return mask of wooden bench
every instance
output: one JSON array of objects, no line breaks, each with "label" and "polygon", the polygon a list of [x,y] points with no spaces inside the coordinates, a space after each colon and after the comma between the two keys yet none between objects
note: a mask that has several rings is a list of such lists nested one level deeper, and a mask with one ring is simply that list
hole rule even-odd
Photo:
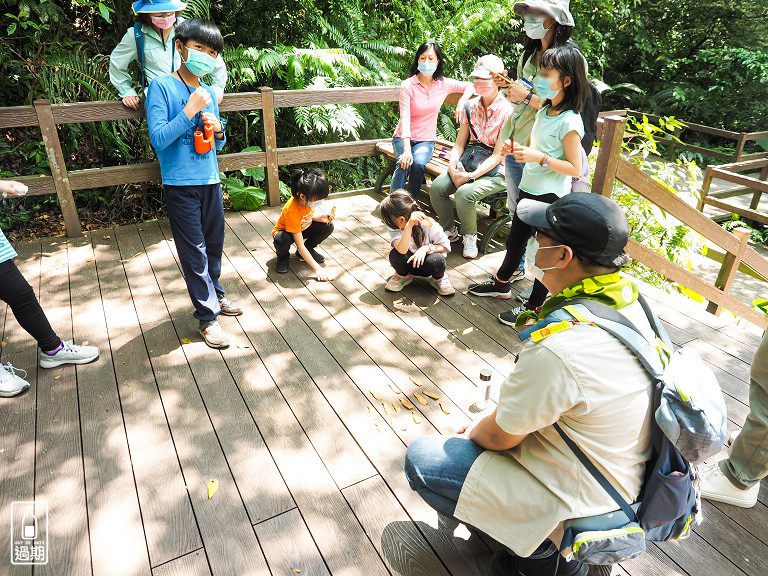
[{"label": "wooden bench", "polygon": [[[491,242],[500,229],[510,222],[511,218],[508,213],[506,189],[488,196],[479,202],[489,206],[489,212],[492,222],[483,235],[479,247],[480,252],[487,253]],[[444,140],[436,140],[433,154],[426,166],[426,173],[433,178],[437,177],[448,170],[450,156],[454,143]],[[375,192],[384,196],[388,191],[387,180],[394,174],[396,163],[396,158],[391,140],[377,143],[376,148],[378,153],[387,157],[391,160],[377,180],[375,187]]]}]

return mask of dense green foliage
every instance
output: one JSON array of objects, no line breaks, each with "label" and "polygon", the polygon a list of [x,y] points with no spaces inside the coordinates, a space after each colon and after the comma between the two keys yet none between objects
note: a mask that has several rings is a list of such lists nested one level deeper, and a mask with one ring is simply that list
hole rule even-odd
[{"label": "dense green foliage", "polygon": [[[491,52],[501,55],[513,72],[521,47],[520,23],[512,8],[512,0],[190,0],[188,14],[210,17],[221,26],[227,45],[224,54],[230,73],[228,91],[254,90],[263,85],[291,89],[321,86],[356,86],[397,83],[406,75],[415,46],[428,39],[439,39],[447,56],[446,73],[464,79],[478,55]],[[582,45],[594,77],[612,88],[604,93],[604,108],[631,106],[647,111],[736,130],[766,130],[768,74],[768,0],[571,0],[576,23],[574,39]],[[116,98],[107,76],[107,55],[133,21],[129,3],[110,0],[5,0],[0,28],[0,106],[22,105],[42,96],[57,102]],[[389,136],[398,118],[394,103],[281,109],[277,119],[279,145],[286,146]],[[69,168],[89,167],[150,161],[153,156],[142,121],[119,121],[65,126],[60,132]],[[160,206],[157,186],[140,185],[78,193],[78,207],[98,214],[100,223],[154,214]],[[35,130],[18,129],[4,132],[0,141],[0,175],[44,173],[48,166]],[[347,188],[371,183],[381,168],[380,160],[367,158],[329,163],[325,167],[335,187]],[[229,114],[229,150],[241,150],[261,143],[260,117],[258,112]],[[4,205],[0,226],[18,225],[55,197],[42,197]],[[260,182],[251,174],[233,174],[230,182],[240,201],[252,205],[261,197]],[[456,128],[448,112],[439,118],[439,133],[450,139]]]}]

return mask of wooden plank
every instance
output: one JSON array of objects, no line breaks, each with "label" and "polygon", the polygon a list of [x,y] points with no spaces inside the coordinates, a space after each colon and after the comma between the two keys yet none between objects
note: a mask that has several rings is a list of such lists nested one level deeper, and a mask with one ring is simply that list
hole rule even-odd
[{"label": "wooden plank", "polygon": [[[154,271],[166,275],[166,280],[160,287],[177,333],[197,340],[182,347],[199,389],[207,412],[229,465],[252,524],[281,513],[293,507],[294,503],[267,448],[231,374],[227,369],[219,351],[209,348],[197,333],[198,321],[190,314],[191,308],[186,292],[186,286],[181,275],[171,273],[179,270],[175,252],[172,248],[170,225],[164,220],[164,231],[157,223],[145,224],[140,232],[145,245],[150,244],[155,248],[152,261]],[[209,382],[217,382],[217,386],[205,386]]]},{"label": "wooden plank", "polygon": [[763,192],[768,192],[768,182],[756,177],[747,176],[743,174],[725,170],[720,167],[715,167],[713,170],[714,176],[719,179],[733,183],[742,185],[755,190],[759,190]]},{"label": "wooden plank", "polygon": [[[326,449],[318,448],[337,483],[342,486],[357,482],[373,475],[375,471],[352,439],[344,429],[343,424],[334,416],[331,407],[323,405],[317,395],[312,395],[311,391],[314,387],[308,377],[308,386],[303,395],[304,401],[312,397],[318,400],[314,405],[306,407],[314,413],[308,420],[314,425],[314,432],[322,431],[321,435],[312,434],[312,440],[321,445],[326,443],[329,436],[334,438],[334,442]],[[304,381],[298,370],[294,369],[280,373],[280,382],[290,382],[295,386]],[[271,338],[280,338],[279,334],[273,334]],[[285,356],[286,350],[281,350]]]},{"label": "wooden plank", "polygon": [[[694,532],[690,537],[681,542],[666,542],[657,544],[658,548],[668,556],[678,566],[683,567],[685,572],[692,576],[699,575],[742,576],[744,573],[719,551],[725,549],[716,542],[710,542],[702,538],[698,533]],[[725,539],[735,540],[732,534],[723,534]],[[671,574],[677,574],[674,570]]]},{"label": "wooden plank", "polygon": [[225,93],[222,101],[219,107],[221,112],[245,111],[258,110],[263,108],[262,94],[258,92],[246,92],[242,93]]},{"label": "wooden plank", "polygon": [[612,192],[613,184],[621,155],[623,136],[626,124],[626,118],[616,116],[612,117],[605,117],[597,161],[593,177],[591,192],[610,197]]},{"label": "wooden plank", "polygon": [[120,100],[79,102],[72,103],[52,104],[52,110],[54,119],[56,124],[84,123],[99,121],[111,121],[145,117],[145,103],[142,98],[138,110],[124,106]]},{"label": "wooden plank", "polygon": [[156,568],[152,572],[153,576],[211,576],[211,571],[204,550],[200,549],[166,563]]},{"label": "wooden plank", "polygon": [[[328,569],[309,532],[298,510],[295,509],[253,526],[255,530],[265,554],[272,573],[289,575],[298,574],[309,576],[330,576]],[[338,542],[339,547],[345,547],[347,542]]]},{"label": "wooden plank", "polygon": [[[735,254],[728,253],[725,255],[724,260],[715,282],[715,287],[721,290],[725,295],[729,295],[735,276],[738,271],[750,237],[750,231],[745,228],[738,228],[731,232],[739,239],[740,245],[738,250]],[[725,308],[722,304],[710,303],[707,307],[707,311],[719,316]]]},{"label": "wooden plank", "polygon": [[729,161],[733,161],[735,157],[733,154],[727,154],[713,149],[691,144],[675,142],[675,141],[669,138],[656,138],[657,142],[669,145],[674,144],[678,147],[684,150],[694,152],[720,160]]},{"label": "wooden plank", "polygon": [[149,356],[118,249],[115,229],[92,233],[91,238],[96,256],[96,263],[114,369],[132,465],[151,565],[158,566],[201,547],[202,543],[196,523],[160,395],[155,381]]},{"label": "wooden plank", "polygon": [[34,126],[38,126],[38,121],[34,106],[13,106],[11,107],[4,107],[0,108],[0,129],[4,129]]},{"label": "wooden plank", "polygon": [[[161,263],[167,248],[159,244],[148,246],[148,255],[135,229],[128,227],[116,230],[116,236],[146,344],[149,349],[152,366],[161,395],[192,505],[213,574],[250,575],[267,575],[268,570],[232,475],[181,345],[157,282],[158,277],[164,285],[171,274],[178,275],[177,268],[164,272],[161,265],[156,278],[149,257],[153,257],[153,264]],[[208,483],[210,479],[218,479],[219,487],[213,499],[208,498]],[[219,385],[218,379],[214,379],[215,386],[206,386],[215,390]]]},{"label": "wooden plank", "polygon": [[739,242],[734,235],[725,230],[657,182],[644,173],[638,168],[622,158],[619,162],[616,178],[672,216],[676,218],[730,253],[735,253],[739,247]]},{"label": "wooden plank", "polygon": [[14,179],[28,186],[29,190],[26,196],[31,196],[56,193],[56,190],[52,176],[40,175],[38,176],[19,176]]},{"label": "wooden plank", "polygon": [[[358,572],[357,566],[373,562],[373,567],[382,565],[375,551],[340,493],[337,485],[320,457],[338,446],[346,449],[352,439],[319,390],[311,380],[285,340],[268,313],[258,305],[248,307],[247,313],[238,319],[242,329],[229,333],[235,346],[223,353],[228,366],[236,378],[244,397],[266,440],[283,476],[318,547],[333,572]],[[262,303],[263,273],[251,254],[232,233],[225,237],[227,258],[224,268],[228,271],[233,265],[242,277],[230,273],[232,292],[242,303],[257,296]],[[352,441],[349,460],[351,470],[355,470],[355,458],[364,454]],[[377,473],[369,465],[367,478]],[[272,551],[265,545],[268,561]]]},{"label": "wooden plank", "polygon": [[348,103],[360,103],[391,102],[398,101],[400,92],[400,86],[379,86],[344,88],[333,88],[298,90],[274,90],[274,97],[275,107],[280,108],[301,106],[324,105]]},{"label": "wooden plank", "polygon": [[706,204],[719,208],[728,212],[738,214],[745,218],[754,220],[762,223],[768,225],[768,214],[747,208],[741,207],[736,205],[721,201],[710,196],[705,199]]},{"label": "wooden plank", "polygon": [[358,141],[283,148],[277,150],[278,165],[290,165],[304,163],[327,161],[348,158],[372,156],[376,155],[376,146],[381,140]]},{"label": "wooden plank", "polygon": [[267,169],[266,173],[267,185],[267,197],[268,205],[275,206],[280,204],[280,199],[278,165],[278,147],[275,122],[275,112],[274,93],[272,89],[268,87],[261,87],[263,107],[262,120],[263,131],[262,132],[262,143],[266,157],[265,157]]},{"label": "wooden plank", "polygon": [[631,238],[626,250],[633,259],[653,269],[673,281],[677,282],[699,294],[709,301],[724,305],[729,310],[760,327],[768,329],[768,318],[745,304],[725,294],[720,290],[712,286],[680,267],[676,265]]},{"label": "wooden plank", "polygon": [[768,167],[768,157],[763,159],[753,160],[744,160],[740,162],[724,164],[717,166],[713,166],[713,169],[717,168],[718,170],[730,172],[739,172],[756,170],[761,168]]},{"label": "wooden plank", "polygon": [[[35,428],[37,385],[37,344],[28,333],[22,330],[9,308],[3,338],[7,343],[2,350],[2,361],[26,371],[26,379],[32,386],[21,396],[0,399],[0,494],[0,545],[6,554],[10,553],[11,507],[13,501],[33,501],[35,497],[34,483],[35,465]],[[18,244],[15,248],[19,255],[15,260],[16,265],[38,295],[40,287],[41,245],[40,240]],[[30,576],[33,570],[30,566],[12,566],[5,555],[3,562],[9,576]]]},{"label": "wooden plank", "polygon": [[[47,370],[38,370],[37,393],[35,499],[48,501],[49,564],[35,567],[35,575],[92,575],[85,493],[81,430],[78,409],[78,393],[75,366],[69,365]],[[56,240],[43,243],[42,252],[40,302],[54,328],[62,339],[72,340],[71,306],[66,241]]]},{"label": "wooden plank", "polygon": [[739,162],[742,158],[743,153],[746,141],[746,133],[740,133],[737,139],[736,150],[734,156],[735,162]]},{"label": "wooden plank", "polygon": [[[74,295],[90,294],[90,298],[76,297],[72,299],[73,336],[77,343],[87,341],[101,348],[100,357],[93,363],[76,367],[78,387],[87,392],[79,395],[79,404],[86,497],[88,504],[88,524],[92,556],[93,575],[132,576],[150,573],[150,564],[125,430],[107,333],[104,308],[101,299],[93,249],[89,236],[71,241],[68,250],[70,289]],[[116,534],[115,524],[120,527]]]},{"label": "wooden plank", "polygon": [[53,116],[51,105],[48,100],[36,100],[34,104],[43,139],[54,184],[58,197],[68,237],[76,237],[81,235],[80,223],[67,175],[67,170],[59,139],[57,128]]},{"label": "wooden plank", "polygon": [[[260,281],[256,294],[275,325],[290,327],[283,335],[307,369],[312,373],[322,373],[325,377],[315,381],[371,461],[412,517],[435,526],[437,521],[435,513],[410,489],[403,475],[402,468],[405,447],[384,420],[377,415],[373,419],[367,412],[368,400],[353,392],[354,388],[345,377],[338,373],[335,360],[327,355],[325,348],[311,345],[316,339],[293,309],[289,302],[283,298],[274,283]],[[424,534],[453,574],[489,574],[488,562],[482,559],[481,550],[488,549],[474,537],[467,541],[455,539],[451,535],[432,531]],[[253,230],[239,237],[250,247]],[[267,270],[267,264],[258,256],[257,261],[261,270]],[[240,274],[251,274],[252,266]],[[249,281],[249,286],[254,290],[254,284]]]},{"label": "wooden plank", "polygon": [[449,574],[425,539],[397,501],[382,479],[377,476],[343,490],[345,496],[388,567],[393,574],[435,576]]}]

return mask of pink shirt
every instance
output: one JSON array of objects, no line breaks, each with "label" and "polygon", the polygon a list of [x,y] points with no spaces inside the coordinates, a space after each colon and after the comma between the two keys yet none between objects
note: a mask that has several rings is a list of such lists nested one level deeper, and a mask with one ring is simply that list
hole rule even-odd
[{"label": "pink shirt", "polygon": [[399,102],[400,119],[394,135],[403,138],[409,138],[413,141],[434,141],[436,137],[436,128],[438,113],[447,95],[454,93],[463,93],[470,84],[466,82],[444,77],[440,80],[433,80],[427,89],[418,81],[418,74],[402,81]]},{"label": "pink shirt", "polygon": [[[514,111],[513,106],[500,90],[497,96],[487,108],[482,105],[482,98],[477,97],[470,100],[470,116],[471,124],[481,143],[494,148],[503,126]],[[504,175],[504,163],[502,158],[497,174]],[[475,141],[474,135],[470,129],[469,137],[470,143]]]}]

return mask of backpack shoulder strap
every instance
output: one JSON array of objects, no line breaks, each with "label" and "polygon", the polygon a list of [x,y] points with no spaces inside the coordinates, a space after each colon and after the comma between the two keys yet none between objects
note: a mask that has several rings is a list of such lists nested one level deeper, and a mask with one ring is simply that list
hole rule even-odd
[{"label": "backpack shoulder strap", "polygon": [[595,479],[617,504],[627,516],[631,522],[636,522],[637,518],[635,513],[628,502],[627,503],[613,486],[597,468],[589,458],[567,434],[562,429],[556,421],[553,426],[569,448]]},{"label": "backpack shoulder strap", "polygon": [[592,300],[580,299],[564,303],[566,304],[561,308],[579,321],[594,324],[605,330],[617,338],[632,351],[652,378],[659,381],[663,376],[665,364],[661,355],[667,352],[660,350],[646,339],[633,323],[618,311],[602,303]]},{"label": "backpack shoulder strap", "polygon": [[140,22],[136,22],[133,27],[137,51],[138,73],[140,85],[145,89],[147,88],[146,77],[144,66],[145,59],[144,48],[144,35],[142,29],[142,25]]},{"label": "backpack shoulder strap", "polygon": [[638,301],[642,307],[650,324],[657,336],[669,350],[672,350],[672,342],[664,326],[649,304],[646,298],[642,294],[638,294]]},{"label": "backpack shoulder strap", "polygon": [[465,110],[467,122],[470,130],[474,136],[476,141],[479,143],[480,141],[478,136],[472,124],[471,119],[471,113],[470,115],[471,109],[470,102],[468,99],[465,103]]}]

